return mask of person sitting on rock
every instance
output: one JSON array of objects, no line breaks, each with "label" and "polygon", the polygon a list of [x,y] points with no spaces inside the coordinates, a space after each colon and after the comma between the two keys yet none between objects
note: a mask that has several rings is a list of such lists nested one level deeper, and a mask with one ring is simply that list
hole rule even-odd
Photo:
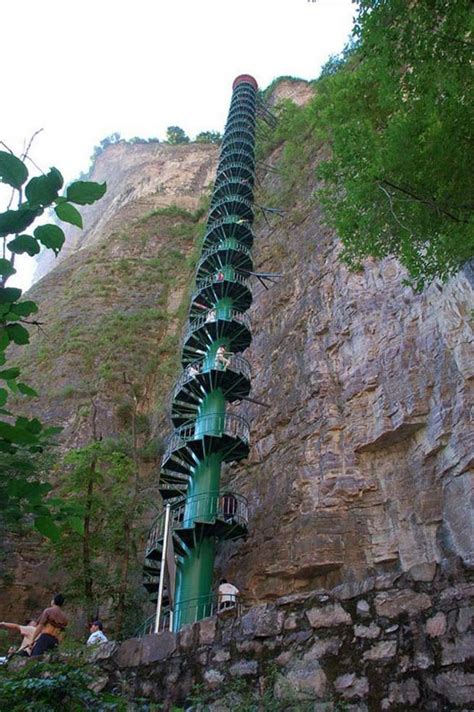
[{"label": "person sitting on rock", "polygon": [[23,637],[22,642],[19,648],[14,648],[9,650],[9,657],[12,655],[16,655],[26,657],[30,656],[31,653],[33,636],[35,632],[37,621],[33,619],[29,620],[23,625],[5,622],[0,622],[0,628],[20,633]]},{"label": "person sitting on rock", "polygon": [[108,638],[103,632],[103,625],[100,620],[96,620],[91,623],[90,628],[90,635],[85,644],[89,646],[101,644],[108,642]]}]

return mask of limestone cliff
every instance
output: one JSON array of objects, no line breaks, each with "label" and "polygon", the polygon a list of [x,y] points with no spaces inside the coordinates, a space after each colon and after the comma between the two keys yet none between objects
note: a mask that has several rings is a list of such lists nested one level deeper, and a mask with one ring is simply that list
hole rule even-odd
[{"label": "limestone cliff", "polygon": [[[314,167],[321,158],[320,148],[309,150],[308,167],[294,188],[283,216],[257,217],[255,246],[256,270],[284,274],[268,291],[256,282],[251,313],[254,341],[246,355],[253,367],[253,396],[269,406],[240,405],[252,420],[252,454],[245,464],[228,468],[227,476],[238,491],[248,495],[250,507],[249,538],[245,543],[227,544],[220,557],[220,567],[240,587],[247,601],[259,602],[318,587],[361,581],[371,574],[408,571],[415,580],[428,581],[434,577],[436,563],[456,574],[456,565],[469,566],[473,564],[472,481],[472,435],[470,390],[473,376],[472,339],[469,322],[473,291],[472,273],[467,269],[444,286],[435,284],[419,296],[403,285],[403,273],[396,261],[367,262],[362,273],[351,273],[339,260],[338,238],[325,227],[315,197]],[[43,418],[65,426],[64,446],[79,445],[91,436],[87,408],[93,389],[101,432],[114,433],[118,426],[116,407],[120,400],[120,377],[124,370],[143,385],[140,409],[154,418],[153,427],[157,438],[167,434],[171,425],[164,416],[168,393],[177,370],[178,341],[192,275],[198,217],[162,208],[173,204],[195,211],[215,168],[218,149],[212,145],[168,146],[110,146],[98,161],[92,178],[108,182],[107,198],[88,210],[83,241],[71,234],[64,258],[31,291],[40,303],[44,331],[34,336],[30,354],[41,375],[35,378],[44,396],[40,410]],[[25,608],[40,604],[35,558],[12,554],[9,569],[16,582],[0,596],[1,617],[19,609],[12,602],[22,600]],[[277,204],[281,188],[278,172],[259,167],[261,190],[256,202]],[[288,83],[298,102],[309,98],[308,85]],[[278,170],[281,146],[264,160]]]}]

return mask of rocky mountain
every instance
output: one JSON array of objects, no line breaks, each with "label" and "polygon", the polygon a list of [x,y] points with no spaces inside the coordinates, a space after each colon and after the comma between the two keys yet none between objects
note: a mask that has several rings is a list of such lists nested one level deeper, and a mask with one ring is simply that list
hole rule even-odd
[{"label": "rocky mountain", "polygon": [[[238,405],[252,420],[250,459],[242,465],[227,467],[227,481],[250,500],[250,535],[246,542],[225,545],[219,559],[220,570],[236,583],[249,603],[267,602],[284,595],[343,584],[359,584],[372,575],[409,573],[414,581],[429,582],[443,570],[456,579],[473,564],[472,475],[472,332],[470,328],[474,275],[468,267],[446,285],[434,284],[421,295],[403,285],[403,272],[396,260],[367,261],[362,272],[350,272],[339,259],[341,249],[337,237],[325,227],[315,193],[314,169],[326,149],[308,142],[306,167],[289,191],[278,171],[283,145],[265,157],[259,167],[258,205],[283,209],[269,213],[257,209],[254,256],[257,271],[281,274],[268,290],[256,281],[251,312],[253,343],[246,355],[253,368],[253,397],[266,405]],[[209,144],[173,145],[112,145],[99,157],[91,178],[108,181],[107,197],[85,211],[86,229],[81,237],[72,230],[62,258],[53,266],[43,260],[32,295],[39,303],[43,325],[22,360],[30,383],[41,390],[42,398],[35,411],[45,420],[64,426],[63,449],[83,444],[90,438],[91,399],[97,407],[99,432],[111,436],[119,430],[124,373],[140,387],[139,411],[149,418],[154,438],[161,439],[171,428],[166,416],[169,390],[178,371],[177,354],[205,211],[203,202],[217,163],[218,147]],[[39,607],[52,581],[49,575],[39,577],[42,557],[25,541],[11,543],[0,600],[1,618]],[[275,89],[279,98],[294,98],[298,104],[310,99],[311,86],[288,81]]]}]

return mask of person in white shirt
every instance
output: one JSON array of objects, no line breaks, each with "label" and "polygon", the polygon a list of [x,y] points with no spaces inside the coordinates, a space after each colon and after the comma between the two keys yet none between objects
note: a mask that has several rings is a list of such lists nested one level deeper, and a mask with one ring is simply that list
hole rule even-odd
[{"label": "person in white shirt", "polygon": [[19,648],[8,653],[23,656],[29,656],[31,652],[33,636],[37,625],[37,620],[29,620],[23,625],[5,622],[0,622],[0,628],[2,628],[20,633],[23,637],[22,642]]},{"label": "person in white shirt", "polygon": [[239,589],[230,583],[225,579],[221,579],[220,584],[218,588],[218,610],[221,611],[236,606],[238,599]]},{"label": "person in white shirt", "polygon": [[91,633],[86,643],[88,645],[93,645],[102,644],[109,641],[106,636],[103,632],[103,623],[99,620],[95,620],[97,621],[93,621],[90,627],[90,631]]}]

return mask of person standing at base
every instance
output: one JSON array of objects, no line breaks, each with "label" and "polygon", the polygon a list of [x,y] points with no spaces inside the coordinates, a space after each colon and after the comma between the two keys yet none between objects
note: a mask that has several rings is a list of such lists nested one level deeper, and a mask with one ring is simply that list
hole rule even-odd
[{"label": "person standing at base", "polygon": [[108,638],[103,632],[103,625],[100,620],[96,620],[91,623],[90,629],[90,635],[86,642],[88,646],[99,644],[102,644],[108,642]]},{"label": "person standing at base", "polygon": [[37,620],[31,619],[23,625],[5,622],[0,622],[0,628],[6,629],[20,633],[23,637],[22,642],[19,648],[12,650],[10,654],[22,656],[26,657],[30,655],[32,647],[32,642],[37,624]]},{"label": "person standing at base", "polygon": [[64,602],[64,596],[61,594],[56,594],[51,602],[51,606],[45,609],[41,615],[33,637],[33,645],[31,657],[39,656],[48,651],[56,648],[62,639],[65,629],[68,623],[68,619],[62,610]]},{"label": "person standing at base", "polygon": [[220,582],[218,589],[218,610],[221,611],[236,606],[238,599],[239,589],[225,579],[223,578]]}]

